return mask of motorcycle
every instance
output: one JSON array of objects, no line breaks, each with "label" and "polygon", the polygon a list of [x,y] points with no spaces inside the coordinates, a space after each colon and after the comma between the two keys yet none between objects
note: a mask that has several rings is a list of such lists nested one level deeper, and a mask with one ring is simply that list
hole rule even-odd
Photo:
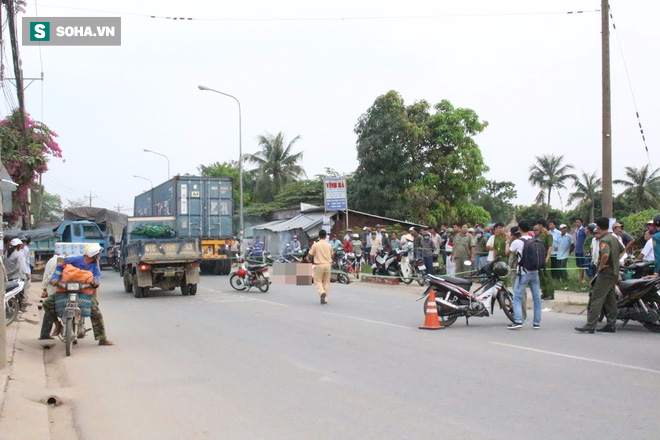
[{"label": "motorcycle", "polygon": [[359,279],[361,270],[362,260],[362,251],[355,251],[346,253],[346,258],[348,262],[348,272],[354,274],[357,279]]},{"label": "motorcycle", "polygon": [[115,258],[114,258],[112,266],[115,271],[120,272],[121,270],[121,251],[118,247],[115,251]]},{"label": "motorcycle", "polygon": [[[623,328],[631,320],[638,321],[647,329],[652,332],[660,332],[660,287],[660,277],[645,279],[635,279],[619,281],[615,288],[618,312],[617,319],[623,321]],[[604,313],[601,312],[600,321],[604,320]],[[592,282],[592,287],[595,280],[595,278]]]},{"label": "motorcycle", "polygon": [[4,304],[6,323],[7,326],[17,319],[20,309],[20,301],[18,297],[23,291],[24,285],[24,281],[20,280],[12,280],[5,282]]},{"label": "motorcycle", "polygon": [[640,279],[646,276],[654,274],[654,261],[642,260],[636,260],[620,267],[620,275],[623,280],[636,279]]},{"label": "motorcycle", "polygon": [[85,317],[91,317],[92,300],[93,296],[82,291],[91,287],[91,284],[76,282],[65,282],[59,281],[57,284],[59,288],[65,290],[65,292],[54,293],[56,314],[61,323],[61,331],[57,336],[65,343],[66,351],[66,355],[70,357],[72,345],[77,344],[77,340],[85,337],[86,332],[92,329],[85,329]]},{"label": "motorcycle", "polygon": [[403,283],[407,284],[411,284],[413,280],[413,277],[415,277],[413,264],[411,263],[408,250],[403,249],[396,252],[400,255],[399,270],[400,278]]},{"label": "motorcycle", "polygon": [[[429,285],[420,299],[424,298],[424,313],[426,313],[426,302],[431,290],[435,292],[436,301],[440,324],[446,327],[450,326],[460,317],[465,317],[467,326],[470,317],[487,317],[493,314],[495,303],[498,302],[505,315],[512,323],[514,322],[513,295],[507,288],[503,280],[506,274],[502,273],[492,273],[483,285],[473,293],[469,293],[473,282],[462,278],[449,276],[442,278],[427,274]],[[508,266],[506,272],[508,273]]]},{"label": "motorcycle", "polygon": [[423,259],[419,258],[410,263],[409,263],[412,269],[412,275],[420,286],[428,285],[429,283],[427,278],[427,273],[426,266]]},{"label": "motorcycle", "polygon": [[341,284],[349,284],[350,280],[347,273],[350,271],[350,264],[343,249],[344,248],[338,248],[334,253],[332,265],[332,269],[333,273],[337,273],[337,281]]},{"label": "motorcycle", "polygon": [[372,265],[372,275],[383,275],[395,277],[399,277],[399,271],[401,255],[394,251],[389,252],[381,245],[377,250],[375,261]]},{"label": "motorcycle", "polygon": [[270,283],[271,283],[270,278],[269,266],[266,264],[249,264],[246,266],[243,260],[239,260],[240,265],[238,269],[230,274],[229,283],[235,290],[240,291],[249,290],[253,287],[257,287],[262,292],[268,292]]}]

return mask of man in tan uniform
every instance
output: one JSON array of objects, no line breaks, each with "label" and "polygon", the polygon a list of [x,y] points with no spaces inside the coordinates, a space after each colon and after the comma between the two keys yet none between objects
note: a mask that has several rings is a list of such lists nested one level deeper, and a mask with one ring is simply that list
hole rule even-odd
[{"label": "man in tan uniform", "polygon": [[332,246],[326,239],[327,234],[325,230],[321,229],[318,236],[319,240],[313,244],[308,253],[308,258],[313,257],[315,265],[314,270],[314,281],[316,289],[320,296],[320,304],[327,304],[327,298],[331,277],[331,266],[333,254]]}]

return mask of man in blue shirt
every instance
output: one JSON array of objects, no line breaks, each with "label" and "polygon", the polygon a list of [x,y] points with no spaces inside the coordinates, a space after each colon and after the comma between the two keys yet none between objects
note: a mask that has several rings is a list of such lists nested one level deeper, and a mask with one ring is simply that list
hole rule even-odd
[{"label": "man in blue shirt", "polygon": [[[84,255],[72,257],[65,260],[63,264],[58,265],[51,278],[50,284],[56,285],[60,279],[65,266],[70,265],[79,269],[91,272],[93,277],[91,287],[98,288],[101,275],[98,262],[102,247],[96,243],[86,246]],[[105,333],[104,322],[102,314],[98,306],[98,302],[95,291],[92,301],[91,314],[91,319],[95,340],[99,340],[99,345],[114,345],[114,343],[108,340]],[[43,302],[44,313],[44,320],[51,319],[56,325],[53,336],[59,334],[62,330],[62,326],[56,315],[55,306],[55,296],[51,295],[48,299]],[[48,339],[47,335],[43,335],[43,331],[40,339]]]},{"label": "man in blue shirt", "polygon": [[655,227],[655,233],[653,236],[653,245],[655,261],[655,267],[654,269],[656,276],[660,276],[660,213],[655,215],[653,219],[653,223]]},{"label": "man in blue shirt", "polygon": [[561,232],[557,228],[557,223],[554,221],[548,221],[548,231],[552,235],[553,239],[553,244],[551,254],[551,275],[553,279],[560,279],[557,258],[558,242],[561,237]]},{"label": "man in blue shirt", "polygon": [[576,266],[579,268],[580,282],[584,284],[585,267],[587,267],[586,261],[584,257],[583,247],[586,236],[586,231],[583,222],[582,218],[575,218],[575,225],[576,229],[575,234],[575,246]]},{"label": "man in blue shirt", "polygon": [[561,223],[560,228],[561,233],[557,243],[557,256],[558,278],[563,281],[568,281],[568,274],[566,269],[569,256],[573,249],[574,242],[572,236],[567,233],[567,225]]}]

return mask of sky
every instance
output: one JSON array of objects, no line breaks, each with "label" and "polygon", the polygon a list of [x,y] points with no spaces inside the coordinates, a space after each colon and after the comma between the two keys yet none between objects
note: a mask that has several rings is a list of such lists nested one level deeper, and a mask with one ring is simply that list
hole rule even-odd
[{"label": "sky", "polygon": [[[168,179],[166,158],[142,150],[153,150],[168,157],[171,174],[196,174],[200,165],[239,159],[239,108],[233,99],[197,88],[200,84],[238,97],[242,110],[242,152],[258,152],[257,135],[285,133],[287,140],[301,135],[293,151],[303,151],[303,165],[309,178],[329,167],[348,174],[357,168],[355,123],[380,95],[396,89],[408,104],[424,99],[433,104],[447,98],[456,107],[471,108],[490,125],[476,138],[489,169],[487,179],[514,181],[518,194],[515,204],[532,204],[538,190],[528,184],[529,169],[539,154],[561,154],[578,171],[601,172],[601,62],[600,1],[432,0],[386,1],[359,0],[324,3],[290,0],[225,2],[201,0],[192,2],[154,1],[29,0],[23,17],[122,17],[122,43],[120,47],[20,47],[24,77],[38,77],[44,72],[44,82],[36,81],[25,90],[27,111],[57,132],[65,160],[52,159],[42,179],[48,192],[59,194],[65,202],[91,196],[93,205],[132,214],[134,196],[150,188],[149,179],[156,185]],[[624,166],[660,165],[660,84],[657,80],[660,29],[654,21],[660,12],[660,3],[647,0],[610,0],[616,32],[611,34],[613,178],[625,178]],[[636,107],[644,127],[650,158],[646,153],[637,122]],[[0,110],[6,115],[11,107],[6,99],[0,99]],[[174,20],[156,17],[186,17],[194,20]],[[7,80],[2,85],[16,92]],[[565,205],[568,191],[561,194]]]}]

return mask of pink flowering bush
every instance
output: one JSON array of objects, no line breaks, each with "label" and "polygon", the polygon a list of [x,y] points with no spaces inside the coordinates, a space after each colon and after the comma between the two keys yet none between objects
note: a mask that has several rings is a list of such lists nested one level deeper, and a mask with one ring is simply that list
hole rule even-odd
[{"label": "pink flowering bush", "polygon": [[54,139],[58,135],[41,122],[32,120],[28,114],[25,115],[25,130],[28,139],[24,139],[19,109],[15,109],[7,118],[0,121],[1,160],[12,178],[19,186],[13,194],[13,212],[5,214],[5,220],[11,224],[15,224],[18,219],[27,215],[27,197],[28,189],[32,188],[35,182],[41,175],[48,170],[48,163],[49,157],[62,158],[62,150]]}]

